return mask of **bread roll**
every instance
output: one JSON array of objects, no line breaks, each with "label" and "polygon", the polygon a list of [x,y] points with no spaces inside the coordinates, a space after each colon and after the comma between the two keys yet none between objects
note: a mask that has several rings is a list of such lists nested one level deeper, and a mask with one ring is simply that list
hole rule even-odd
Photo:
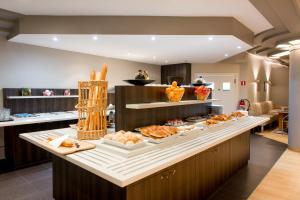
[{"label": "bread roll", "polygon": [[[67,147],[73,147],[74,144],[73,144],[72,140],[68,139],[67,139],[65,140],[64,140],[60,146]],[[58,138],[57,136],[50,136],[49,138],[48,136],[48,141],[51,141]]]}]

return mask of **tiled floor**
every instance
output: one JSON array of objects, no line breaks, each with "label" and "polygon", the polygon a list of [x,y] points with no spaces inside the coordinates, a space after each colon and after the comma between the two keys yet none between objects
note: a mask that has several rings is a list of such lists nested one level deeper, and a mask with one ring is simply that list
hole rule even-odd
[{"label": "tiled floor", "polygon": [[[240,200],[247,199],[252,192],[257,186],[277,160],[286,149],[286,145],[257,135],[251,135],[251,158],[248,165],[242,169],[227,181],[210,199],[213,200],[224,200],[228,199],[233,200]],[[18,200],[52,200],[52,172],[51,163],[41,165],[21,170],[0,175],[0,199],[11,200],[11,199]]]},{"label": "tiled floor", "polygon": [[52,200],[52,170],[51,163],[47,163],[41,165],[12,172],[6,173],[0,175],[0,199],[7,200]]}]

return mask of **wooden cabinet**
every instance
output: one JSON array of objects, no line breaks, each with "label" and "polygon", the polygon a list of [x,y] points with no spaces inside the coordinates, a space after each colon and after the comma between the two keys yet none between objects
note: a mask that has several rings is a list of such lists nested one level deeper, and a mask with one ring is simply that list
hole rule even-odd
[{"label": "wooden cabinet", "polygon": [[210,195],[234,173],[242,166],[246,164],[249,158],[249,133],[245,133],[207,150],[197,155],[187,159],[154,175],[144,179],[134,184],[127,187],[127,199],[133,200],[137,199],[150,200],[184,200],[205,199]]},{"label": "wooden cabinet", "polygon": [[250,158],[250,133],[248,132],[237,136],[230,140],[231,156],[230,160],[231,164],[231,169],[229,169],[233,172],[239,169],[247,163],[247,162]]},{"label": "wooden cabinet", "polygon": [[66,121],[61,121],[45,123],[41,123],[25,125],[14,126],[6,127],[4,129],[5,151],[5,159],[6,165],[4,170],[12,170],[30,166],[49,161],[51,160],[51,154],[48,152],[18,137],[20,134],[25,133],[39,131],[55,129],[64,128],[68,127],[70,123],[71,124],[77,123],[77,120],[68,120]]},{"label": "wooden cabinet", "polygon": [[165,65],[161,66],[161,83],[164,84],[168,84],[168,77],[182,77],[183,79],[183,80],[182,84],[189,85],[191,82],[191,64],[189,63],[181,63],[179,64]]},{"label": "wooden cabinet", "polygon": [[154,175],[144,179],[138,182],[127,187],[127,199],[131,199],[133,200],[137,199],[146,200],[172,200],[195,199],[193,195],[197,189],[196,181],[195,176],[195,158],[189,158],[189,159],[164,170]]},{"label": "wooden cabinet", "polygon": [[[196,155],[134,183],[123,188],[115,185],[61,158],[54,157],[53,167],[54,175],[53,184],[54,182],[54,199],[100,199],[135,200],[197,200],[206,199],[223,183],[242,166],[246,164],[249,158],[249,133],[247,132],[224,142]],[[92,185],[94,189],[88,192],[86,190],[86,185]],[[84,180],[78,176],[70,176],[74,173],[84,175]],[[67,184],[68,190],[64,189],[64,184],[69,182],[73,185]],[[77,197],[74,198],[74,191],[77,191]],[[117,194],[113,197],[107,196],[109,194]]]}]

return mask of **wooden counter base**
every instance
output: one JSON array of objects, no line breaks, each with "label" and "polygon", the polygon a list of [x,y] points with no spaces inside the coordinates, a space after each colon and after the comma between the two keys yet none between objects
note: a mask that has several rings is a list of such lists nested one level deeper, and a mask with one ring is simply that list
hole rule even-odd
[{"label": "wooden counter base", "polygon": [[87,199],[91,200],[95,199],[108,200],[171,200],[184,200],[205,199],[210,195],[235,172],[247,163],[250,157],[250,132],[246,132],[222,143],[205,151],[200,153],[137,182],[122,188],[61,158],[53,155],[53,195],[54,199],[59,200],[69,199],[76,200]]},{"label": "wooden counter base", "polygon": [[51,161],[51,154],[43,149],[24,140],[18,137],[20,134],[25,133],[36,131],[48,130],[69,127],[70,124],[76,124],[78,120],[64,120],[66,121],[61,121],[42,123],[31,124],[5,127],[4,129],[5,151],[5,165],[3,170],[8,171],[14,170],[35,165],[42,163]]}]

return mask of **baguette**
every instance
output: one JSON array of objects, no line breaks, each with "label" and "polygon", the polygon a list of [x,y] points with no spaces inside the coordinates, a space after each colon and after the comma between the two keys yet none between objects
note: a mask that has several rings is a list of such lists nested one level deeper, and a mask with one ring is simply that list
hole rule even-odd
[{"label": "baguette", "polygon": [[[87,115],[85,123],[84,128],[83,130],[91,130],[92,128],[90,129],[91,125],[92,125],[91,122],[92,121],[91,118],[91,116],[92,118],[91,113],[87,113]],[[92,106],[93,95],[93,91],[91,89],[89,92],[88,105],[87,105],[88,107]],[[93,81],[96,79],[96,72],[93,68],[90,74],[90,80]]]},{"label": "baguette", "polygon": [[103,64],[102,69],[101,67],[101,71],[100,80],[104,80],[102,81],[106,80],[107,70],[107,64]]},{"label": "baguette", "polygon": [[[103,64],[101,71],[101,76],[100,80],[104,81],[106,80],[107,72],[108,68],[107,70],[108,67],[107,64]],[[102,127],[106,127],[106,122],[105,124],[106,120],[105,122],[106,118],[106,113],[103,113],[102,118],[101,116],[101,120],[99,116],[98,118],[98,123],[101,123]],[[99,94],[100,96],[100,92],[99,90]],[[105,106],[107,106],[106,104]]]}]

